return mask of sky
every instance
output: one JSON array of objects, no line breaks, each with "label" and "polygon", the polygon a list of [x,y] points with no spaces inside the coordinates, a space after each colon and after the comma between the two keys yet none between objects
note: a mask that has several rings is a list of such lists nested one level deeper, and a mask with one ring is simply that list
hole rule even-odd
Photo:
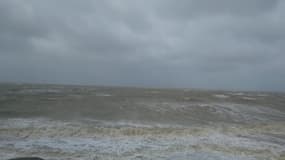
[{"label": "sky", "polygon": [[285,0],[279,0],[83,0],[0,0],[0,82],[7,82],[49,83],[126,86],[149,87],[218,89],[233,90],[250,90],[285,91]]}]

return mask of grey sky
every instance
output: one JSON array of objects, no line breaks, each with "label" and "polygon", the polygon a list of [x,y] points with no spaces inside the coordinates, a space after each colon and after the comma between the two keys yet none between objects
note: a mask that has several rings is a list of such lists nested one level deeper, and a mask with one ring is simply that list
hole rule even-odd
[{"label": "grey sky", "polygon": [[177,87],[223,89],[260,90],[272,90],[285,91],[285,0],[139,0],[86,0],[82,1],[74,0],[0,0],[0,81],[51,83],[145,86],[150,87]]}]

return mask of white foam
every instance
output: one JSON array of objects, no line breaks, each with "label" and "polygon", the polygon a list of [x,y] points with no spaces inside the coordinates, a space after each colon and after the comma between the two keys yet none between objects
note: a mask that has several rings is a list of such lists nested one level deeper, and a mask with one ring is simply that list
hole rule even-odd
[{"label": "white foam", "polygon": [[242,99],[247,100],[256,100],[256,98],[252,97],[242,97]]},{"label": "white foam", "polygon": [[96,93],[96,96],[103,97],[108,97],[113,96],[111,94],[103,93]]},{"label": "white foam", "polygon": [[228,94],[230,94],[236,96],[242,96],[246,94],[242,92],[232,92]]},{"label": "white foam", "polygon": [[[237,129],[225,132],[223,131],[232,126],[217,126],[213,127],[209,126],[202,127],[196,132],[193,131],[198,128],[192,127],[181,129],[168,125],[165,130],[151,124],[138,124],[130,122],[126,122],[96,121],[98,120],[90,121],[63,121],[40,118],[38,119],[9,119],[0,121],[0,129],[4,129],[0,133],[0,152],[3,157],[11,157],[12,153],[16,155],[37,153],[51,159],[59,159],[76,158],[86,160],[96,156],[103,156],[102,160],[110,157],[114,159],[133,159],[141,157],[152,159],[188,159],[190,155],[197,159],[206,157],[209,159],[235,159],[232,157],[239,157],[240,159],[251,160],[257,155],[263,159],[278,155],[285,151],[285,145],[271,141],[265,141],[264,135],[254,133],[256,137],[262,137],[254,140],[248,132]],[[245,112],[258,112],[262,113],[269,112],[266,108],[255,108],[238,106],[234,105],[216,104],[215,107],[220,108],[226,107],[225,112],[231,110],[233,113],[251,108],[252,109]],[[136,130],[145,130],[150,129],[154,130],[154,134],[134,134],[130,136],[116,133],[121,132],[124,128]],[[92,130],[97,124],[99,128],[106,129],[103,133],[106,136],[100,136],[97,129]],[[162,133],[162,131],[167,132],[173,132],[173,134]],[[243,150],[245,155],[240,155]],[[107,132],[115,132],[108,135]],[[201,104],[201,106],[206,106],[206,104]],[[208,103],[207,106],[213,106]],[[242,134],[244,136],[236,136]]]},{"label": "white foam", "polygon": [[219,98],[226,99],[224,98],[229,98],[229,96],[228,95],[220,94],[217,94],[213,95],[214,97]]},{"label": "white foam", "polygon": [[25,94],[35,94],[50,93],[59,93],[63,91],[59,89],[44,88],[40,89],[42,88],[25,88],[27,89],[23,89],[18,91],[10,91],[10,93]]},{"label": "white foam", "polygon": [[267,94],[257,94],[258,97],[266,97],[270,95]]}]

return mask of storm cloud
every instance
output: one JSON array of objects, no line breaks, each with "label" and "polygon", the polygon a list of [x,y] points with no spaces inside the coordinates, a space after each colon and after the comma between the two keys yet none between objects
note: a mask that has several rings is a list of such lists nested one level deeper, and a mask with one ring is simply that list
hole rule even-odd
[{"label": "storm cloud", "polygon": [[171,87],[196,88],[285,91],[285,18],[285,1],[279,0],[181,0],[146,0],[142,1],[134,0],[87,0],[83,1],[73,0],[26,0],[0,0],[0,82],[25,82],[48,83],[81,84],[110,85],[120,85],[150,87]]}]

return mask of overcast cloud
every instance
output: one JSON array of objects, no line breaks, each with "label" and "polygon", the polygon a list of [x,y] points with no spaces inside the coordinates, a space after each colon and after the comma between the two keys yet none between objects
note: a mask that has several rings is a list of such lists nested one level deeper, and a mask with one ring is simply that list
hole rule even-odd
[{"label": "overcast cloud", "polygon": [[285,91],[285,0],[279,0],[127,0],[24,0],[0,0],[0,81],[20,82],[55,83],[109,85],[123,85],[153,87],[176,87],[222,89],[259,90],[270,90]]}]

